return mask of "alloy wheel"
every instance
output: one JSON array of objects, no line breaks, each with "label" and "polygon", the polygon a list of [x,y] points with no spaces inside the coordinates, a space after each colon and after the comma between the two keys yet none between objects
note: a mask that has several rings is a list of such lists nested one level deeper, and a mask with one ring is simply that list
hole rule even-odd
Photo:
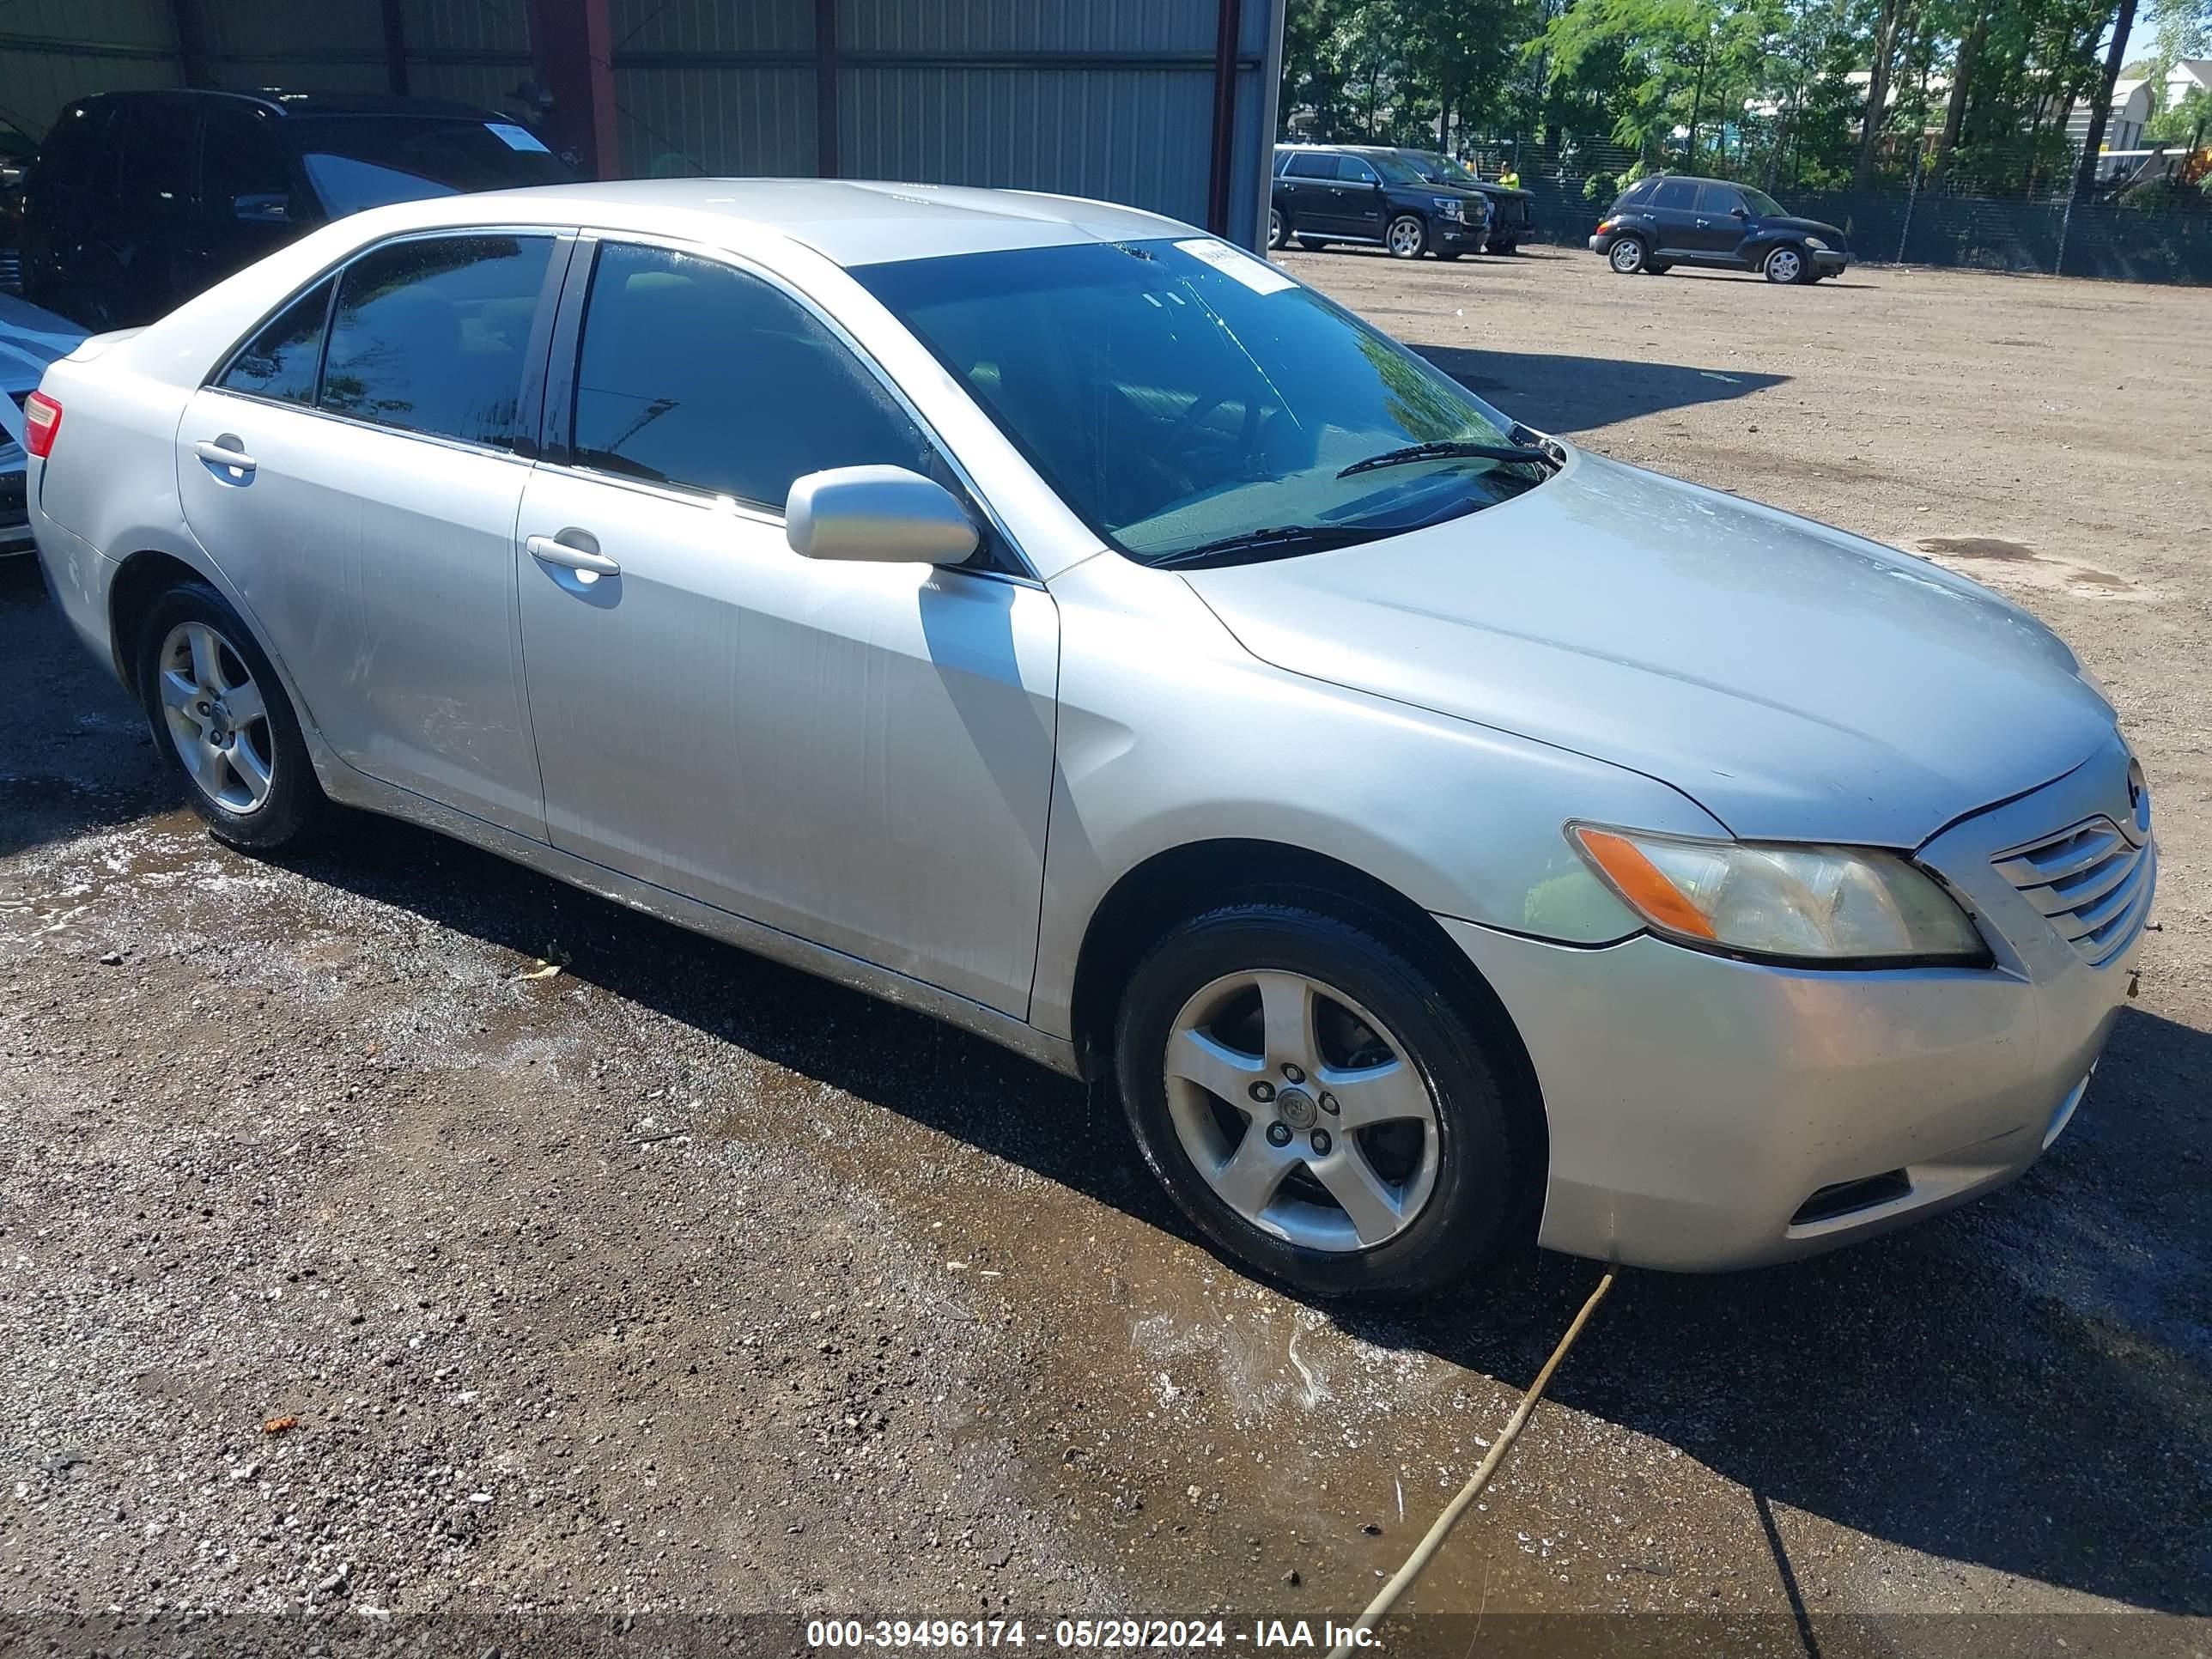
[{"label": "alloy wheel", "polygon": [[1387,233],[1389,250],[1399,258],[1413,258],[1420,252],[1425,239],[1424,228],[1419,221],[1409,216],[1393,222]]},{"label": "alloy wheel", "polygon": [[1271,249],[1279,249],[1285,240],[1285,228],[1279,211],[1271,208],[1269,214],[1267,246]]},{"label": "alloy wheel", "polygon": [[1323,982],[1286,969],[1237,973],[1212,981],[1188,999],[1170,1027],[1164,1065],[1169,1111],[1182,1149],[1216,1195],[1249,1223],[1301,1249],[1353,1252],[1382,1244],[1413,1225],[1432,1194],[1440,1163],[1437,1113],[1429,1086],[1393,1035],[1354,1000]]},{"label": "alloy wheel", "polygon": [[1625,238],[1613,244],[1608,258],[1613,269],[1620,274],[1634,274],[1640,270],[1644,262],[1643,243],[1633,238]]},{"label": "alloy wheel", "polygon": [[268,800],[273,776],[275,746],[263,695],[235,647],[210,624],[194,621],[179,623],[167,635],[159,658],[158,688],[166,730],[187,772],[209,799],[236,815],[252,812]]},{"label": "alloy wheel", "polygon": [[1795,250],[1786,247],[1774,249],[1768,258],[1765,272],[1770,281],[1780,283],[1794,283],[1800,280],[1802,268],[1802,258]]}]

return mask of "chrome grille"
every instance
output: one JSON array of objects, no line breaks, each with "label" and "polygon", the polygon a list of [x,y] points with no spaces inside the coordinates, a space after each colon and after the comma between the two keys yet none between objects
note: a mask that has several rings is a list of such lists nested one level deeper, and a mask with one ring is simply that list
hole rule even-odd
[{"label": "chrome grille", "polygon": [[1993,866],[2092,963],[2100,965],[2114,958],[2135,939],[2146,917],[2154,886],[2155,852],[2150,842],[2138,847],[2110,819],[2100,816],[1996,858]]}]

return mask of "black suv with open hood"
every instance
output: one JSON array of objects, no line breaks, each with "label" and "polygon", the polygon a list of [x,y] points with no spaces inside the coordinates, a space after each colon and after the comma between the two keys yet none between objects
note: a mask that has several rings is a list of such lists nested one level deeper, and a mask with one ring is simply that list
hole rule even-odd
[{"label": "black suv with open hood", "polygon": [[1428,252],[1444,260],[1485,250],[1490,219],[1488,198],[1480,191],[1430,182],[1395,150],[1382,147],[1297,144],[1275,147],[1268,245],[1276,249],[1292,239],[1309,249],[1341,241],[1381,246],[1395,257],[1411,259]]}]

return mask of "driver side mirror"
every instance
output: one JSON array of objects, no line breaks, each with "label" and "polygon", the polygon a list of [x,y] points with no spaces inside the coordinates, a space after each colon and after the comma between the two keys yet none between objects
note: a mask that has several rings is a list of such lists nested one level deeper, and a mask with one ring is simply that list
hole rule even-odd
[{"label": "driver side mirror", "polygon": [[786,540],[794,552],[811,559],[886,563],[958,563],[972,556],[980,544],[977,528],[960,502],[945,487],[906,469],[888,465],[835,468],[804,475],[793,481],[786,502]]},{"label": "driver side mirror", "polygon": [[1745,219],[1748,217],[1747,210],[1741,204],[1731,208],[1730,212],[1732,216],[1741,219]]}]

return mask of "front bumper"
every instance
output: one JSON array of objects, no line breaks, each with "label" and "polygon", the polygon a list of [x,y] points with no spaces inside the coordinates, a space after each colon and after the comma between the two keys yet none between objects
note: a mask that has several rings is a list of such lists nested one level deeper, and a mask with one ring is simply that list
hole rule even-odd
[{"label": "front bumper", "polygon": [[1487,226],[1439,217],[1432,220],[1438,248],[1457,252],[1481,252],[1488,241]]},{"label": "front bumper", "polygon": [[1817,270],[1823,275],[1838,274],[1850,264],[1850,256],[1846,251],[1832,249],[1814,250],[1812,256]]},{"label": "front bumper", "polygon": [[1814,1254],[1954,1206],[2016,1177],[2055,1139],[2078,1104],[2130,986],[2141,938],[2094,967],[1992,867],[1993,854],[2112,808],[2110,773],[2124,779],[2125,755],[2116,749],[2048,787],[1948,830],[1919,853],[1974,909],[1998,957],[1996,968],[1825,971],[1741,963],[1640,936],[1601,949],[1565,946],[1449,920],[1442,923],[1495,989],[1520,1030],[1538,1076],[1549,1127],[1550,1164],[1540,1243],[1565,1252],[1656,1268],[1702,1271],[1750,1267]]}]

